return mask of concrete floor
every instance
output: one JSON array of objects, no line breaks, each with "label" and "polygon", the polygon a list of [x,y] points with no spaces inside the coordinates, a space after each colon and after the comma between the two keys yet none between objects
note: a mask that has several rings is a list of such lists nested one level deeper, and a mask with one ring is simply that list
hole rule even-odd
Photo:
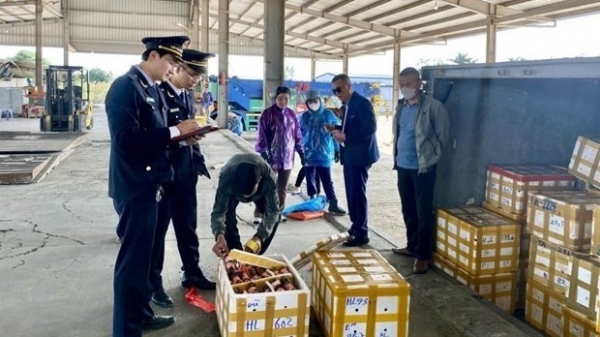
[{"label": "concrete floor", "polygon": [[[0,296],[0,336],[14,337],[47,336],[73,336],[98,337],[110,336],[112,320],[112,280],[114,263],[119,247],[115,242],[115,227],[117,219],[107,192],[107,176],[109,140],[104,111],[98,107],[95,114],[95,129],[87,135],[85,143],[37,184],[0,186]],[[372,168],[369,190],[372,232],[370,248],[379,250],[411,283],[410,336],[524,336],[537,334],[515,319],[494,308],[457,282],[449,279],[441,272],[432,271],[424,275],[411,275],[412,260],[391,254],[391,242],[402,245],[402,228],[395,182],[395,172],[391,171],[391,155],[382,150],[382,161]],[[176,315],[176,325],[163,330],[147,333],[146,336],[219,336],[216,317],[191,306],[184,301],[184,290],[179,286],[180,262],[173,233],[169,231],[167,239],[165,269],[163,275],[166,290],[176,301],[172,309],[157,309],[157,313]],[[269,252],[291,257],[325,237],[343,230],[349,223],[348,217],[337,217],[334,225],[322,219],[305,222],[289,222],[281,226]],[[202,267],[207,277],[215,279],[217,259],[210,251],[213,241],[209,226],[209,211],[212,206],[218,174],[214,169],[212,181],[201,177],[198,187],[199,213],[198,232],[201,242]],[[248,143],[226,132],[209,134],[201,143],[210,166],[223,163],[234,153],[252,150]],[[38,131],[39,120],[17,119],[0,123],[0,131]],[[244,238],[255,233],[251,223],[252,206],[242,204],[238,209],[242,220],[241,233]],[[341,205],[345,205],[341,169],[336,165],[334,177]],[[322,336],[317,323],[311,324],[311,336]],[[307,266],[300,271],[306,281],[310,283],[309,270]],[[301,201],[298,196],[290,196],[287,203],[292,204]],[[203,292],[205,299],[214,300],[214,292]],[[387,231],[396,235],[381,234]]]}]

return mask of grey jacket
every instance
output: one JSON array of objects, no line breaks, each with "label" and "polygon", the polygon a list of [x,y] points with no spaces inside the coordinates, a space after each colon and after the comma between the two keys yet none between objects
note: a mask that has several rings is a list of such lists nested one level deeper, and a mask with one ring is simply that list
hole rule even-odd
[{"label": "grey jacket", "polygon": [[[419,173],[425,173],[429,167],[437,163],[442,153],[442,149],[447,143],[449,132],[449,121],[448,114],[443,104],[439,101],[422,93],[418,103],[419,106],[415,121],[415,138],[418,157]],[[399,133],[398,124],[405,102],[402,98],[398,103],[392,126],[394,138],[393,147],[394,145],[394,169],[397,169],[396,160],[398,154],[397,144]]]},{"label": "grey jacket", "polygon": [[[271,233],[274,226],[280,218],[279,201],[276,190],[276,177],[273,171],[267,163],[257,153],[247,153],[233,155],[222,169],[211,215],[211,226],[215,239],[218,234],[224,234],[226,226],[225,222],[228,212],[235,212],[238,202],[246,203],[253,202],[259,199],[265,199],[265,211],[260,225],[258,226],[256,235],[265,240]],[[257,192],[249,198],[247,198],[240,194],[236,193],[234,176],[240,163],[249,163],[254,165],[257,176],[262,177]]]}]

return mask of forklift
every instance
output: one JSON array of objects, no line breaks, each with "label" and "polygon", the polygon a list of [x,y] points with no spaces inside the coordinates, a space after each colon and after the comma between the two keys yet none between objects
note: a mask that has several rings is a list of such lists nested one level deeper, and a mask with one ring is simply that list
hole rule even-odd
[{"label": "forklift", "polygon": [[[92,103],[90,100],[90,90],[88,77],[88,73],[84,71],[82,67],[72,66],[49,66],[46,70],[46,83],[45,110],[43,115],[40,119],[40,131],[65,132],[85,132],[93,128]],[[83,95],[84,84],[86,84],[87,92],[87,96],[84,100]]]}]

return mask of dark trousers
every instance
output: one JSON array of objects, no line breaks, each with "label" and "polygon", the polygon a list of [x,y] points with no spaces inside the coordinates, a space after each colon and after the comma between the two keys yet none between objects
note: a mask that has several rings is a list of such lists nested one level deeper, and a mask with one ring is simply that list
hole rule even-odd
[{"label": "dark trousers", "polygon": [[[236,209],[239,203],[238,199],[232,197],[229,199],[225,222],[226,227],[224,236],[228,247],[231,251],[233,249],[244,250],[237,224],[237,220]],[[268,238],[263,240],[259,254],[260,255],[264,254],[270,245],[276,233],[280,220],[274,226],[272,231]],[[254,201],[256,208],[255,212],[259,212],[263,214],[265,210],[265,199],[259,199]]]},{"label": "dark trousers", "polygon": [[159,209],[157,233],[154,243],[156,249],[151,272],[150,280],[154,291],[163,288],[162,279],[162,273],[164,262],[164,255],[165,239],[169,224],[172,221],[177,243],[179,254],[183,264],[182,269],[187,275],[198,275],[202,273],[199,267],[199,240],[196,232],[197,224],[197,208],[196,185],[198,178],[197,172],[194,167],[187,147],[181,147],[179,153],[174,153],[173,157],[175,173],[174,182],[165,186],[165,193],[159,205]]},{"label": "dark trousers", "polygon": [[145,193],[129,201],[112,200],[119,219],[117,231],[122,239],[114,269],[114,284],[113,337],[124,337],[141,336],[142,321],[152,317],[154,313],[149,304],[151,293],[149,277],[153,252],[153,246],[157,225],[158,206],[154,193]]},{"label": "dark trousers", "polygon": [[[295,187],[300,187],[306,175],[306,170],[304,166],[303,166],[298,173],[295,183]],[[317,192],[317,194],[320,193],[321,189],[319,177],[318,175],[315,175],[315,184]]]},{"label": "dark trousers", "polygon": [[414,253],[415,257],[421,260],[429,260],[433,249],[434,231],[433,195],[436,177],[436,165],[429,167],[427,172],[419,174],[417,170],[399,168],[397,172],[398,176],[398,188],[401,200],[403,217],[406,227],[408,244],[407,248]]},{"label": "dark trousers", "polygon": [[324,192],[326,196],[329,201],[337,200],[335,192],[331,175],[331,167],[305,167],[306,172],[307,186],[307,193],[311,198],[319,193],[319,183],[322,183]]},{"label": "dark trousers", "polygon": [[[280,210],[283,210],[285,206],[285,201],[287,194],[287,185],[291,174],[291,170],[276,170],[277,176],[277,192],[279,203]],[[260,218],[264,210],[264,205],[262,209],[260,209],[257,204],[254,211],[254,217]]]},{"label": "dark trousers", "polygon": [[346,190],[346,195],[348,206],[348,211],[352,225],[348,233],[358,238],[368,236],[368,209],[366,191],[366,187],[368,179],[368,171],[371,166],[354,166],[347,164],[343,164],[344,181]]}]

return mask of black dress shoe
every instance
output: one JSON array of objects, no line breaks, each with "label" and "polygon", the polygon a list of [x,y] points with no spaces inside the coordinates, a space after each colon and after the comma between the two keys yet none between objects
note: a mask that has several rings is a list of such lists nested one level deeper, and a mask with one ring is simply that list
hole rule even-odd
[{"label": "black dress shoe", "polygon": [[351,247],[358,247],[369,243],[370,240],[369,240],[368,236],[358,237],[354,236],[350,236],[343,244],[344,246]]},{"label": "black dress shoe", "polygon": [[155,330],[165,328],[174,324],[176,319],[172,316],[165,316],[155,315],[150,319],[146,320],[142,322],[142,330]]},{"label": "black dress shoe", "polygon": [[181,282],[182,286],[186,288],[193,287],[203,290],[216,290],[216,283],[208,280],[202,274],[196,275],[189,275],[184,272]]},{"label": "black dress shoe", "polygon": [[164,290],[165,289],[159,289],[161,290],[154,291],[150,301],[158,306],[165,308],[171,307],[173,306],[173,302],[171,298]]}]

